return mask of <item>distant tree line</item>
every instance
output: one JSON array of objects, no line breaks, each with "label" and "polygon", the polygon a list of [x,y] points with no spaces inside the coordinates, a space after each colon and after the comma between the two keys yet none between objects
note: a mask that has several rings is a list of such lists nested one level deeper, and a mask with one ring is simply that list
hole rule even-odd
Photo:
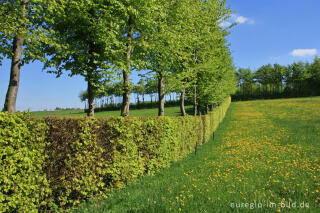
[{"label": "distant tree line", "polygon": [[238,88],[235,94],[232,96],[233,100],[263,99],[272,98],[286,98],[295,97],[316,96],[320,95],[320,59],[316,56],[312,63],[306,62],[296,62],[287,66],[283,66],[278,64],[271,65],[271,64],[261,66],[260,68],[254,71],[248,68],[241,68],[237,70]]},{"label": "distant tree line", "polygon": [[[130,108],[132,109],[153,108],[158,106],[158,89],[157,80],[153,78],[146,78],[142,75],[140,79],[136,84],[132,84],[131,97],[135,97],[131,101]],[[107,86],[97,94],[95,94],[95,100],[96,106],[95,111],[100,111],[117,110],[121,109],[122,101],[122,83],[117,81]],[[173,89],[169,90],[170,86],[165,89],[165,106],[179,106],[180,102],[180,92]],[[87,101],[88,99],[88,91],[82,91],[79,95],[80,100],[85,103],[85,111],[89,110],[88,109]],[[192,104],[190,97],[189,99],[185,97],[185,103]]]},{"label": "distant tree line", "polygon": [[[129,116],[130,94],[135,93],[139,102],[144,100],[144,95],[148,95],[154,100],[155,92],[157,95],[159,116],[164,115],[164,96],[169,91],[177,91],[180,95],[180,106],[182,115],[186,114],[184,109],[185,99],[192,99],[194,107],[194,114],[204,111],[216,104],[235,91],[236,84],[235,71],[226,38],[232,25],[226,28],[221,25],[231,14],[231,10],[225,6],[226,0],[205,1],[201,0],[104,0],[8,0],[0,2],[0,63],[3,58],[12,59],[9,84],[4,107],[4,111],[15,112],[20,78],[20,70],[24,64],[37,60],[44,63],[44,70],[59,77],[65,72],[72,76],[79,75],[83,77],[87,83],[88,116],[94,116],[95,100],[101,96],[122,97],[121,116]],[[143,70],[147,72],[155,87],[145,87],[149,84],[143,78],[134,88],[130,79],[130,73]]]}]

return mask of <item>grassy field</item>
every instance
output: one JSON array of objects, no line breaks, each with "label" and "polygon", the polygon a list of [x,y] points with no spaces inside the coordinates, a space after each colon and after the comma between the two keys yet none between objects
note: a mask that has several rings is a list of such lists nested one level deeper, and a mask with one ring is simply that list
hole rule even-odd
[{"label": "grassy field", "polygon": [[[86,113],[85,114],[83,110],[58,110],[54,111],[41,111],[31,112],[31,115],[39,117],[53,116],[64,117],[82,117],[87,116]],[[157,108],[153,108],[151,109],[140,109],[130,110],[130,116],[137,116],[141,117],[148,116],[157,116],[158,114],[158,110]],[[95,113],[95,117],[103,117],[120,116],[120,110],[115,110],[117,111],[111,111],[97,112]],[[179,107],[166,107],[165,110],[165,115],[168,116],[179,116],[181,115]],[[191,115],[192,111],[192,106],[186,106],[186,111],[188,111]]]},{"label": "grassy field", "polygon": [[114,192],[109,199],[84,204],[76,212],[204,212],[320,212],[320,97],[314,98],[288,99],[260,101],[237,102],[232,104],[224,121],[218,129],[214,138],[199,149],[197,155],[191,154],[185,159],[175,163],[169,168],[163,170],[156,175],[143,178],[137,182],[129,184],[125,189]]}]

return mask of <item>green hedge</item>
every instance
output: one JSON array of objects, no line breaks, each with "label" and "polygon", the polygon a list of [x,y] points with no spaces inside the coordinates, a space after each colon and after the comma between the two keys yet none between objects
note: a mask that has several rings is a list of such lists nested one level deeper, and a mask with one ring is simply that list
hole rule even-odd
[{"label": "green hedge", "polygon": [[27,113],[6,114],[8,113],[0,113],[0,158],[1,162],[0,169],[0,211],[7,212],[19,211],[26,212],[52,210],[64,210],[93,197],[106,197],[112,189],[124,187],[127,183],[136,179],[145,174],[153,174],[162,168],[170,166],[171,162],[181,159],[189,153],[195,151],[196,147],[209,140],[212,134],[222,120],[232,100],[228,97],[222,104],[207,115],[199,116],[172,117],[116,118],[97,119],[93,118],[62,118],[50,117],[43,119],[34,119]]},{"label": "green hedge", "polygon": [[51,192],[45,173],[44,165],[47,159],[45,152],[46,141],[45,140],[48,128],[43,121],[36,121],[31,118],[29,114],[25,113],[8,114],[0,112],[0,212],[37,212],[37,210],[47,205],[47,196],[50,196]]}]

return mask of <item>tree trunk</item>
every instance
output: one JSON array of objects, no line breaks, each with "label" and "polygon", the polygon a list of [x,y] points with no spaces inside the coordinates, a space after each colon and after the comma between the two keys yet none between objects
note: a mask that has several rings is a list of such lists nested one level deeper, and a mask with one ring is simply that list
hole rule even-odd
[{"label": "tree trunk", "polygon": [[[12,113],[16,112],[16,103],[19,86],[20,78],[20,69],[22,65],[22,54],[23,46],[25,38],[22,38],[18,36],[15,36],[13,42],[13,54],[12,58],[10,74],[10,78],[7,92],[4,107],[4,111],[9,111],[7,112]],[[27,12],[26,9],[28,2],[26,1],[22,1],[21,6],[23,18],[27,16]]]},{"label": "tree trunk", "polygon": [[127,65],[123,72],[123,85],[124,89],[123,94],[123,101],[121,111],[121,116],[125,117],[128,116],[129,116],[130,98],[130,81],[129,77],[131,69],[130,63],[132,48],[132,42],[134,30],[134,22],[135,22],[132,16],[129,16],[128,26],[129,24],[128,40],[126,54]]},{"label": "tree trunk", "polygon": [[88,85],[87,92],[88,90],[88,109],[87,116],[92,117],[94,116],[95,104],[95,93],[97,89],[94,83],[96,80],[95,76],[95,72],[97,69],[97,65],[93,62],[95,61],[95,57],[94,55],[96,51],[96,47],[94,43],[95,42],[90,42],[89,45],[90,46],[89,51],[88,58],[89,56],[89,61],[87,69],[87,74],[86,78]]},{"label": "tree trunk", "polygon": [[181,115],[184,116],[186,115],[185,108],[185,99],[184,101],[185,97],[185,88],[183,88],[181,92],[180,101],[180,105]]},{"label": "tree trunk", "polygon": [[194,116],[196,116],[198,112],[197,105],[197,88],[195,84],[194,89]]},{"label": "tree trunk", "polygon": [[121,111],[121,116],[129,116],[130,99],[130,86],[129,73],[125,71],[123,73],[123,80],[124,86],[123,99]]},{"label": "tree trunk", "polygon": [[130,99],[130,86],[129,73],[125,71],[123,73],[124,92],[123,93],[123,101],[121,111],[121,116],[129,116]]},{"label": "tree trunk", "polygon": [[16,112],[16,103],[19,86],[20,76],[20,69],[22,65],[22,56],[23,44],[25,39],[20,37],[16,36],[13,41],[13,54],[12,58],[10,75],[10,79],[6,96],[4,107],[4,111],[9,111],[7,112],[12,113]]},{"label": "tree trunk", "polygon": [[88,73],[88,79],[87,77],[88,87],[87,89],[88,93],[88,109],[87,116],[92,117],[94,116],[94,109],[95,105],[94,100],[94,87],[92,83],[92,76],[91,78],[92,73]]},{"label": "tree trunk", "polygon": [[164,98],[164,79],[162,74],[160,71],[158,79],[158,95],[159,99],[158,104],[159,104],[158,109],[158,116],[164,116],[164,101],[165,103]]}]

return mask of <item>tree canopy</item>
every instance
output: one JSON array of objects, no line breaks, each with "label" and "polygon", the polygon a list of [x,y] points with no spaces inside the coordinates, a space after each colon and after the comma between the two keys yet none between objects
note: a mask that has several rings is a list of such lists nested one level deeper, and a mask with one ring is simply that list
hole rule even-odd
[{"label": "tree canopy", "polygon": [[[77,1],[69,0],[22,0],[20,1],[3,1],[0,11],[0,25],[2,29],[0,33],[1,51],[1,57],[13,57],[14,40],[17,36],[23,40],[20,46],[27,50],[21,63],[39,59],[44,62],[44,69],[59,76],[66,72],[71,76],[78,75],[83,76],[87,83],[88,116],[94,116],[94,99],[102,94],[107,94],[107,88],[112,87],[114,81],[122,81],[122,116],[129,116],[130,93],[134,91],[138,94],[148,94],[152,97],[154,93],[158,92],[159,108],[159,115],[164,115],[164,95],[173,91],[180,91],[182,115],[186,115],[183,108],[184,98],[193,98],[196,115],[201,109],[219,102],[226,96],[233,92],[236,84],[235,73],[230,52],[226,38],[229,28],[222,28],[220,23],[232,15],[230,9],[225,6],[226,0],[203,1],[199,0],[138,0],[81,0]],[[153,80],[140,81],[134,90],[130,78],[130,73],[146,69],[157,81],[156,86]]]}]

